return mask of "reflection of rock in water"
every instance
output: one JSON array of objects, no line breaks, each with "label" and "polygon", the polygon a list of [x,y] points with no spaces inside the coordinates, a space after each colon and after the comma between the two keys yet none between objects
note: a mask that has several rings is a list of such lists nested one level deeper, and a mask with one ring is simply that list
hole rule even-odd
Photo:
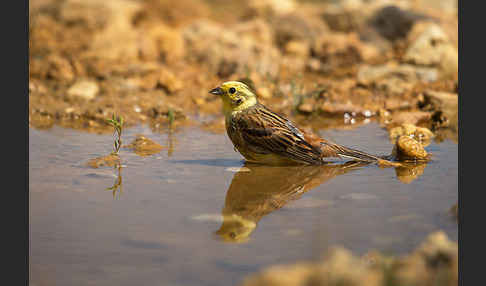
[{"label": "reflection of rock in water", "polygon": [[399,180],[403,183],[408,184],[415,180],[422,175],[428,163],[424,162],[418,162],[416,163],[401,163],[401,166],[395,168],[396,175],[398,180]]},{"label": "reflection of rock in water", "polygon": [[226,195],[225,204],[222,213],[224,219],[220,229],[216,232],[223,240],[231,242],[242,242],[247,240],[261,218],[269,213],[282,207],[290,201],[297,199],[304,193],[332,178],[368,164],[363,162],[348,162],[344,164],[317,166],[305,166],[277,167],[248,164],[244,164],[250,171],[239,172],[235,174]]}]

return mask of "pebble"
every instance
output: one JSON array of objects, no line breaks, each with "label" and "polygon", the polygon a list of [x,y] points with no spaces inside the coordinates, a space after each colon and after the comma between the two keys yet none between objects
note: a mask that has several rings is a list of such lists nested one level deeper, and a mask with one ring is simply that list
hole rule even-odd
[{"label": "pebble", "polygon": [[70,87],[67,92],[67,95],[72,98],[75,98],[87,100],[91,100],[95,98],[99,91],[99,88],[96,82],[90,81],[79,81]]}]

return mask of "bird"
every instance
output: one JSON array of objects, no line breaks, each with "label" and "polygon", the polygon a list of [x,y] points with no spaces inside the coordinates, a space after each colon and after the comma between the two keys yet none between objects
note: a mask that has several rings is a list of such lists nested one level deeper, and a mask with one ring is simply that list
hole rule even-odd
[{"label": "bird", "polygon": [[274,112],[259,102],[255,93],[247,84],[239,81],[228,81],[215,88],[208,93],[219,96],[222,100],[222,110],[225,117],[225,125],[227,134],[234,146],[235,151],[239,152],[248,162],[260,164],[281,166],[288,165],[320,165],[328,163],[332,158],[347,159],[358,161],[382,163],[386,161],[383,157],[379,157],[368,153],[343,146],[322,138],[311,132],[298,127],[295,123],[281,115]]}]

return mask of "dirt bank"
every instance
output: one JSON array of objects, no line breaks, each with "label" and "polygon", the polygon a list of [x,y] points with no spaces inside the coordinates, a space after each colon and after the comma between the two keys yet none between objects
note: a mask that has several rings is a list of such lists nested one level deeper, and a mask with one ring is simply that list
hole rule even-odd
[{"label": "dirt bank", "polygon": [[[398,1],[395,7],[380,1],[342,1],[335,3],[324,1],[176,1],[155,0],[141,1],[119,0],[104,1],[58,0],[31,0],[29,19],[29,125],[36,128],[49,128],[55,124],[92,132],[112,132],[105,120],[115,113],[123,115],[127,126],[146,122],[154,129],[165,131],[171,113],[176,126],[195,124],[217,132],[222,131],[219,99],[206,92],[223,81],[244,78],[251,79],[262,102],[277,111],[312,125],[314,118],[330,118],[328,127],[351,127],[367,118],[380,121],[387,130],[404,123],[416,124],[442,134],[439,138],[457,138],[457,5],[432,4],[427,1]],[[448,101],[445,105],[436,101]]]}]

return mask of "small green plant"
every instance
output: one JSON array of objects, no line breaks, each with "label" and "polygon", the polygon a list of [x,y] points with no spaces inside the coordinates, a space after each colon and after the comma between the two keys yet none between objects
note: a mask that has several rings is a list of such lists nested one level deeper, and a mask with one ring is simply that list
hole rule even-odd
[{"label": "small green plant", "polygon": [[112,125],[115,131],[114,136],[116,136],[114,143],[114,150],[111,154],[118,154],[119,150],[120,149],[122,144],[121,137],[122,132],[123,128],[123,117],[121,116],[116,117],[114,113],[112,119],[107,119],[107,122],[111,125]]},{"label": "small green plant", "polygon": [[173,126],[173,121],[174,123],[175,117],[174,112],[172,108],[169,108],[168,110],[168,114],[167,114],[169,122],[169,129],[172,130]]}]

